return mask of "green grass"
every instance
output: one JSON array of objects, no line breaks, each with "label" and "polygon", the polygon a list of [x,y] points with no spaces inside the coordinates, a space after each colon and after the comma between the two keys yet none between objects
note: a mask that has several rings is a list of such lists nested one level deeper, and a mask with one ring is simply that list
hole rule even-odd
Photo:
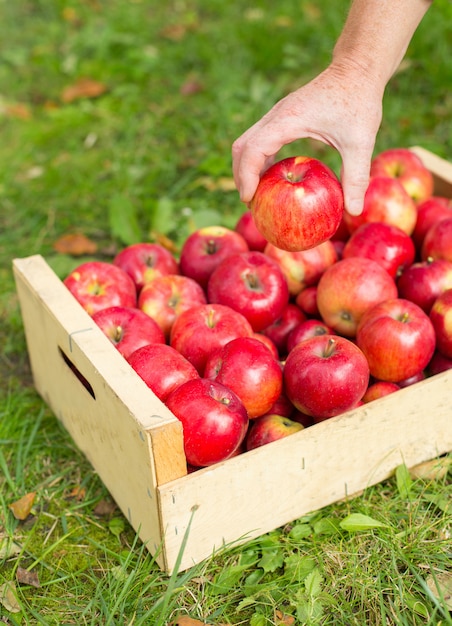
[{"label": "green grass", "polygon": [[[100,258],[108,258],[125,243],[164,234],[179,242],[196,225],[218,222],[232,226],[242,209],[236,192],[225,189],[224,180],[231,177],[230,147],[233,140],[288,91],[308,80],[325,66],[347,10],[348,2],[247,2],[111,0],[42,0],[2,1],[0,31],[0,282],[0,536],[15,542],[0,557],[0,585],[16,581],[15,593],[21,612],[13,613],[0,603],[0,619],[11,624],[168,624],[182,614],[213,623],[264,625],[278,624],[278,611],[292,615],[298,624],[389,625],[452,624],[445,598],[426,584],[451,572],[451,480],[409,481],[403,472],[348,502],[331,506],[170,578],[163,575],[110,498],[98,476],[33,389],[11,268],[11,259],[41,252],[61,276],[80,260],[56,254],[52,245],[64,234],[80,231],[98,243]],[[419,144],[451,160],[452,78],[449,43],[452,35],[452,5],[446,0],[437,0],[413,39],[404,65],[388,86],[377,149]],[[106,86],[100,98],[62,102],[63,89],[85,76]],[[284,148],[281,155],[309,152],[339,171],[340,163],[335,152],[307,140]],[[8,506],[29,492],[37,492],[31,515],[21,523],[14,518]],[[19,567],[37,575],[40,587],[18,583]],[[350,531],[350,515],[368,515],[370,523]],[[81,499],[73,490],[84,489]]]}]

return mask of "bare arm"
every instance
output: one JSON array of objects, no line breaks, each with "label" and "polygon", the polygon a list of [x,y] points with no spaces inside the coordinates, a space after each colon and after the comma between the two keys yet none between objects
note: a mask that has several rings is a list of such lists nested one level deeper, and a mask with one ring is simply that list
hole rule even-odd
[{"label": "bare arm", "polygon": [[322,73],[307,84],[279,101],[271,110],[234,142],[232,149],[234,178],[243,203],[252,199],[261,174],[271,163],[281,147],[298,139],[309,137],[320,140],[338,150],[342,159],[342,179],[346,209],[354,215],[362,211],[363,197],[368,184],[370,163],[382,115],[382,101],[385,87],[401,61],[416,29],[433,0],[354,0],[342,32],[334,49],[331,63]]}]

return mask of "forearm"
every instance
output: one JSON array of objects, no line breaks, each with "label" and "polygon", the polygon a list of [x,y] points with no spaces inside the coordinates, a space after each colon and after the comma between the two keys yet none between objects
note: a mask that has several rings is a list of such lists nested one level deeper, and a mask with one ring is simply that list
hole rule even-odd
[{"label": "forearm", "polygon": [[356,65],[383,89],[395,71],[405,54],[411,39],[415,31],[431,4],[433,0],[354,0],[352,4],[344,27],[334,49],[333,56],[333,65],[346,68],[351,65]]}]

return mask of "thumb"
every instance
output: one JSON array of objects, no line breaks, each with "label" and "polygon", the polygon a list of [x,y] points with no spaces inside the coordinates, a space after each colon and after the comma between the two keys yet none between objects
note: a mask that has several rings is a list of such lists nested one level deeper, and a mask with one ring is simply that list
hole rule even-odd
[{"label": "thumb", "polygon": [[345,209],[350,215],[358,216],[362,213],[364,206],[364,197],[369,184],[370,172],[371,153],[364,155],[359,159],[357,154],[352,155],[350,159],[344,156],[341,174],[341,180],[343,189]]}]

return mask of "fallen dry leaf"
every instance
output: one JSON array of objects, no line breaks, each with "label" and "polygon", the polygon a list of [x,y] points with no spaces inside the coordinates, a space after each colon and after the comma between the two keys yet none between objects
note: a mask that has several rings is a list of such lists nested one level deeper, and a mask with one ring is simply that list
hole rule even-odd
[{"label": "fallen dry leaf", "polygon": [[177,253],[177,246],[172,240],[162,233],[154,231],[150,231],[150,236],[151,240],[159,244],[165,248],[169,251],[173,253]]},{"label": "fallen dry leaf", "polygon": [[442,457],[440,458],[424,462],[415,466],[408,471],[413,479],[433,480],[440,480],[444,478],[449,470],[452,466],[452,458],[448,457]]},{"label": "fallen dry leaf", "polygon": [[53,247],[59,254],[67,254],[73,256],[82,256],[88,254],[95,254],[97,251],[97,244],[81,233],[65,234],[53,243]]},{"label": "fallen dry leaf", "polygon": [[106,85],[98,81],[88,78],[80,78],[79,80],[63,89],[61,96],[62,101],[67,104],[79,99],[96,98],[108,91]]},{"label": "fallen dry leaf", "polygon": [[204,87],[201,82],[195,79],[188,79],[181,85],[180,90],[180,94],[186,96],[193,95],[202,91]]},{"label": "fallen dry leaf", "polygon": [[9,103],[1,106],[0,108],[0,112],[7,117],[19,119],[23,120],[27,120],[31,119],[32,115],[30,107],[24,103]]},{"label": "fallen dry leaf", "polygon": [[15,502],[9,505],[9,508],[12,512],[15,518],[22,521],[26,519],[30,513],[35,499],[36,493],[34,492],[30,492]]},{"label": "fallen dry leaf", "polygon": [[236,186],[233,177],[224,177],[214,178],[207,176],[202,176],[195,181],[198,186],[203,187],[209,191],[222,191],[226,192],[231,191],[236,191]]},{"label": "fallen dry leaf", "polygon": [[11,613],[19,613],[21,609],[17,599],[16,592],[16,586],[14,582],[10,581],[3,583],[0,587],[0,603],[5,609]]},{"label": "fallen dry leaf", "polygon": [[452,611],[452,573],[448,572],[440,572],[434,575],[427,576],[426,583],[433,596],[438,599],[443,599],[448,609]]},{"label": "fallen dry leaf", "polygon": [[85,499],[86,495],[86,488],[79,486],[75,486],[71,491],[69,494],[69,497],[72,498],[76,499],[78,501],[82,501]]},{"label": "fallen dry leaf", "polygon": [[16,572],[16,579],[20,584],[24,584],[33,586],[39,589],[40,584],[38,576],[36,572],[28,570],[19,566]]},{"label": "fallen dry leaf", "polygon": [[108,517],[112,515],[115,511],[117,507],[115,503],[111,501],[105,500],[100,500],[94,508],[93,512],[96,516],[101,517]]},{"label": "fallen dry leaf", "polygon": [[21,553],[21,547],[10,538],[0,533],[0,559],[8,559]]},{"label": "fallen dry leaf", "polygon": [[161,30],[160,34],[165,38],[169,39],[173,41],[181,41],[185,36],[187,32],[187,26],[183,24],[173,24],[167,26]]},{"label": "fallen dry leaf", "polygon": [[279,626],[293,626],[295,623],[295,618],[291,615],[286,614],[279,610],[275,610],[275,623]]}]

